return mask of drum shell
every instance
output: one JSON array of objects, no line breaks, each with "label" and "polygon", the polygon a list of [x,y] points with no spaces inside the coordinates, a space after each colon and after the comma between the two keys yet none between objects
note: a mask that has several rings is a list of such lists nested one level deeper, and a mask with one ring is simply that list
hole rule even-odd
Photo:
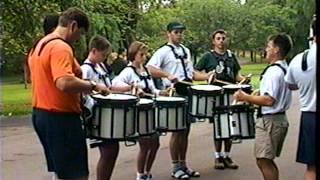
[{"label": "drum shell", "polygon": [[155,100],[156,104],[156,128],[161,131],[166,131],[170,132],[181,131],[185,130],[187,126],[186,122],[187,116],[187,102],[184,98],[184,100],[178,101],[163,101]]},{"label": "drum shell", "polygon": [[222,94],[222,90],[210,90],[212,91],[206,90],[201,90],[190,88],[189,91],[189,114],[192,116],[200,118],[204,118],[213,117],[214,115],[215,108],[220,105],[220,98]]},{"label": "drum shell", "polygon": [[136,119],[137,125],[137,131],[140,136],[147,136],[156,133],[155,118],[155,104],[153,101],[152,103],[140,104],[137,105],[137,121]]},{"label": "drum shell", "polygon": [[90,130],[89,134],[90,138],[102,139],[127,140],[127,138],[136,134],[136,105],[139,99],[120,100],[106,99],[102,99],[94,98],[97,102],[94,112],[94,116]]},{"label": "drum shell", "polygon": [[249,105],[236,105],[228,108],[223,108],[225,109],[220,108],[217,112],[216,116],[214,123],[214,129],[215,139],[226,139],[233,138],[250,139],[254,138],[255,134],[255,120],[254,116],[255,112],[254,107]]}]

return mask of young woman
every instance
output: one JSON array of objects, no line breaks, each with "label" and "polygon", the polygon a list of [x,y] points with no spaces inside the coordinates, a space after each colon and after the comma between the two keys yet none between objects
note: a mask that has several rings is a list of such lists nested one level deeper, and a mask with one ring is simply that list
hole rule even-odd
[{"label": "young woman", "polygon": [[[139,88],[137,92],[141,92],[142,96],[145,93],[160,95],[168,95],[168,90],[160,90],[156,89],[152,79],[144,64],[146,60],[146,57],[148,50],[147,46],[143,43],[138,41],[134,41],[130,46],[128,50],[128,57],[129,63],[127,67],[122,70],[118,76],[114,78],[112,82],[114,87],[127,87],[134,84]],[[140,137],[139,140],[139,144],[140,148],[137,159],[137,180],[149,180],[153,178],[150,172],[153,163],[156,156],[157,151],[159,147],[159,137],[156,133],[155,135]]]}]

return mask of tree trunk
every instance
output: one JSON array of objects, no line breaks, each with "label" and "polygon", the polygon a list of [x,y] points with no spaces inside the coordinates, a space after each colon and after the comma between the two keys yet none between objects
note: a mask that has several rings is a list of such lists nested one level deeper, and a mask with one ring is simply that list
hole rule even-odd
[{"label": "tree trunk", "polygon": [[250,50],[250,56],[251,62],[254,62],[254,54],[252,50]]},{"label": "tree trunk", "polygon": [[242,57],[245,57],[246,52],[244,51],[246,50],[243,50],[242,55]]}]

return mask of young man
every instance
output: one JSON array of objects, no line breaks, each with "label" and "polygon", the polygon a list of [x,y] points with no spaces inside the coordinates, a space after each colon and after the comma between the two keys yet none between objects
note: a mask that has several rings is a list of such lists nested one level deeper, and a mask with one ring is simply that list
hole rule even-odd
[{"label": "young man", "polygon": [[285,77],[285,81],[289,84],[289,88],[292,90],[299,90],[300,97],[301,111],[301,120],[299,138],[298,144],[297,157],[296,161],[301,163],[306,164],[306,171],[304,177],[305,180],[316,180],[316,163],[315,159],[316,149],[316,101],[317,98],[316,91],[316,53],[317,49],[316,40],[317,39],[316,34],[315,19],[313,19],[311,27],[313,32],[310,38],[309,38],[312,42],[310,49],[305,51],[304,53],[301,53],[294,57],[289,66],[287,74]]},{"label": "young man", "polygon": [[292,46],[291,38],[285,34],[278,34],[269,37],[267,42],[266,53],[266,59],[268,60],[269,64],[261,74],[260,89],[260,95],[249,95],[240,90],[234,94],[234,98],[238,101],[244,101],[261,106],[259,113],[259,117],[256,122],[255,148],[254,149],[257,164],[265,180],[279,180],[279,171],[277,166],[274,161],[274,158],[280,156],[281,151],[287,132],[289,124],[286,116],[286,112],[289,108],[291,101],[291,92],[285,83],[284,78],[288,67],[285,59]]},{"label": "young man", "polygon": [[[218,29],[212,33],[211,37],[212,49],[204,54],[194,68],[200,71],[209,72],[215,70],[216,75],[215,76],[217,79],[233,83],[239,82],[245,78],[240,74],[240,66],[234,54],[227,50],[226,41],[226,32],[222,29]],[[215,140],[215,169],[223,169],[227,168],[236,169],[239,167],[233,161],[230,156],[231,146],[232,148],[232,142],[230,138],[225,140]],[[222,150],[222,141],[224,144],[225,152],[221,152]],[[213,84],[221,86],[225,84],[215,83]]]},{"label": "young man", "polygon": [[[109,73],[103,62],[106,58],[111,52],[112,50],[110,42],[105,38],[101,36],[95,36],[91,38],[89,45],[89,53],[87,58],[81,67],[82,73],[82,78],[86,80],[90,80],[94,81],[99,84],[108,88],[111,88],[111,84],[110,80],[108,76]],[[111,179],[112,174],[116,160],[118,156],[119,150],[119,142],[115,140],[98,140],[92,139],[90,142],[90,147],[94,148],[95,147],[99,147],[100,157],[97,166],[97,180],[107,180]],[[92,117],[92,113],[95,102],[89,95],[85,95],[83,100],[85,100],[84,105],[88,111],[88,118]]]},{"label": "young man", "polygon": [[[167,25],[167,33],[168,40],[167,44],[158,49],[153,55],[147,64],[147,66],[153,78],[163,78],[163,82],[164,88],[170,87],[172,83],[183,80],[207,80],[211,74],[204,73],[200,73],[194,70],[191,60],[190,50],[181,44],[183,37],[183,33],[186,27],[180,23],[176,22],[172,22]],[[188,127],[185,131],[177,132],[173,132],[170,141],[170,152],[172,160],[173,168],[171,176],[178,179],[188,179],[191,177],[199,177],[200,173],[191,169],[187,167],[186,160],[186,155],[188,144],[188,136],[190,129],[190,122],[187,121]],[[178,85],[176,86],[177,93],[179,91]],[[184,93],[179,95],[185,95]],[[182,93],[186,91],[182,91]]]},{"label": "young man", "polygon": [[61,14],[57,28],[50,34],[41,39],[29,56],[28,61],[31,73],[32,91],[32,105],[33,109],[32,116],[33,125],[43,147],[47,163],[48,172],[54,172],[58,179],[88,179],[88,163],[87,150],[84,131],[83,132],[80,116],[80,92],[88,93],[93,90],[108,93],[109,89],[93,82],[83,80],[74,74],[80,71],[80,67],[75,61],[73,50],[69,44],[79,39],[89,28],[89,21],[87,15],[77,8],[69,8]]}]

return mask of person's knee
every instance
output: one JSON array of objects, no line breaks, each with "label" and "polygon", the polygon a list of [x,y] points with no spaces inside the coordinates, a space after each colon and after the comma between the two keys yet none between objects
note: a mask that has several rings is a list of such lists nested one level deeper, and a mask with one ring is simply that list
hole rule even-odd
[{"label": "person's knee", "polygon": [[316,173],[316,166],[314,165],[307,165],[307,171],[311,173]]}]

